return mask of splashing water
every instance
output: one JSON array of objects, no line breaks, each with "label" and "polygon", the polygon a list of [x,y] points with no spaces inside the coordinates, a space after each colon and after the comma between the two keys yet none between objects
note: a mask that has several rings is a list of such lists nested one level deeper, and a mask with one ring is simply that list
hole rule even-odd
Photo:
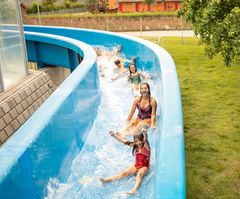
[{"label": "splashing water", "polygon": [[[131,176],[114,182],[103,184],[99,181],[99,177],[108,177],[122,171],[135,163],[135,159],[128,147],[120,143],[109,135],[109,130],[120,131],[126,126],[125,122],[134,99],[130,83],[126,81],[128,77],[124,76],[115,81],[109,80],[115,74],[115,67],[113,61],[114,57],[111,59],[98,59],[98,65],[100,64],[104,65],[104,71],[100,72],[105,74],[100,77],[100,86],[102,101],[99,107],[98,114],[85,142],[79,154],[77,155],[72,163],[70,174],[66,182],[60,182],[57,178],[50,179],[47,188],[48,192],[45,199],[80,199],[101,199],[138,198],[145,199],[153,198],[154,190],[154,175],[155,153],[155,135],[158,130],[153,131],[151,130],[148,131],[149,142],[151,147],[151,154],[150,169],[147,174],[143,179],[142,183],[137,193],[132,196],[125,194],[128,190],[132,189],[135,183],[135,176]],[[156,96],[159,90],[160,80],[148,80],[151,87],[152,96]],[[132,136],[127,139],[132,140]]]}]

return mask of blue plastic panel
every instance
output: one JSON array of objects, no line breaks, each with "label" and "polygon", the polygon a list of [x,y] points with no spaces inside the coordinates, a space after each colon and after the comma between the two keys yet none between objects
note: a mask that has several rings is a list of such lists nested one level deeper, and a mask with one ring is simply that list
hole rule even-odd
[{"label": "blue plastic panel", "polygon": [[[36,198],[44,196],[43,190],[49,177],[59,176],[64,179],[68,172],[68,168],[64,163],[72,158],[68,150],[70,146],[72,152],[80,150],[82,142],[84,144],[84,136],[76,139],[76,127],[89,126],[95,118],[99,100],[96,101],[95,96],[98,92],[98,85],[96,68],[92,72],[86,72],[84,67],[78,67],[69,77],[25,124],[12,137],[0,150],[1,166],[0,178],[2,182],[0,189],[0,194],[4,194],[4,190],[8,189],[13,186],[14,179],[21,179],[21,172],[30,172],[26,180],[29,184],[29,188],[15,188],[22,194],[22,198]],[[65,41],[65,47],[77,52],[74,48],[74,41],[66,42],[66,38],[70,38],[79,41],[79,40],[92,45],[104,45],[110,48],[118,44],[122,44],[123,52],[130,58],[137,55],[137,63],[142,68],[158,74],[162,82],[162,89],[156,97],[162,102],[159,106],[160,114],[160,128],[159,139],[156,139],[156,149],[155,194],[155,198],[185,198],[185,171],[184,150],[183,127],[181,102],[180,89],[174,62],[171,57],[165,50],[150,42],[134,37],[100,31],[55,27],[49,27],[25,26],[27,31],[46,33],[52,35],[52,40],[62,40],[55,35],[62,36]],[[66,125],[73,127],[72,131],[64,132],[71,134],[66,140],[66,146],[64,146],[64,139],[65,133],[61,132],[64,126],[58,127],[58,125],[63,125],[64,121],[59,123],[57,118],[65,115],[61,112],[69,111],[76,115],[76,108],[68,109],[68,103],[72,102],[75,104],[79,100],[85,100],[90,100],[91,104],[94,108],[89,115],[88,107],[82,108],[80,112],[85,116],[81,123],[71,124]],[[51,132],[54,131],[52,139],[47,147],[53,147],[53,150],[45,156],[38,154],[44,147],[48,129],[52,128]],[[83,51],[84,60],[88,56],[90,60],[85,67],[89,68],[94,67],[95,63],[90,57],[95,57],[95,53],[90,50],[88,51]],[[78,92],[78,86],[86,79],[94,81],[90,83],[86,81],[83,85],[91,91],[82,97],[83,92]],[[23,145],[19,146],[21,153],[15,150],[13,146],[18,146],[17,141],[22,140],[24,136],[28,136],[32,135],[32,139],[25,141]],[[53,165],[53,169],[45,173],[43,167],[49,163],[54,164],[55,158],[58,165]],[[31,157],[42,157],[40,162],[34,162]],[[62,144],[63,152],[58,148],[54,151],[54,147]],[[32,177],[32,173],[37,174],[39,181]],[[34,122],[39,126],[31,129],[30,126],[34,126]],[[86,77],[90,73],[94,78]],[[49,40],[42,37],[42,42]],[[31,168],[27,167],[29,160]],[[6,157],[13,157],[10,161]],[[55,154],[60,150],[59,156]],[[46,117],[46,111],[50,115]],[[26,190],[30,190],[28,194]]]},{"label": "blue plastic panel", "polygon": [[65,68],[69,68],[71,72],[72,71],[79,65],[78,56],[78,55],[83,56],[83,51],[82,53],[81,49],[77,50],[75,49],[74,45],[68,45],[68,43],[63,41],[61,43],[60,41],[50,37],[46,37],[46,34],[39,34],[28,32],[25,33],[25,34],[28,58],[29,61],[38,63],[38,68],[41,68],[45,66],[45,65],[50,66],[60,66]]}]

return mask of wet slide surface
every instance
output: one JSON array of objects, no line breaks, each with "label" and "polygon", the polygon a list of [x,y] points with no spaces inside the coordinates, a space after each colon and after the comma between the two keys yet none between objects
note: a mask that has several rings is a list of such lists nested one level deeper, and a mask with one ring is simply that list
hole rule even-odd
[{"label": "wet slide surface", "polygon": [[[125,193],[134,187],[135,181],[135,176],[131,176],[121,180],[103,184],[99,181],[99,177],[108,177],[122,171],[135,163],[135,158],[132,154],[132,150],[129,147],[122,144],[109,135],[109,130],[121,131],[126,124],[126,119],[132,105],[134,98],[130,82],[127,82],[127,74],[113,82],[111,78],[116,72],[116,68],[113,62],[115,57],[111,59],[98,59],[98,65],[100,63],[104,65],[104,69],[100,74],[100,82],[101,102],[99,107],[97,116],[91,129],[88,133],[84,144],[81,150],[75,157],[71,166],[71,170],[69,176],[65,182],[55,178],[49,180],[47,188],[48,192],[46,198],[50,199],[57,198],[57,199],[64,198],[93,198],[97,199],[104,198],[139,198],[143,199],[154,198],[154,181],[155,159],[155,145],[156,133],[160,132],[159,129],[153,130],[152,129],[148,130],[148,135],[151,148],[151,154],[150,169],[148,173],[144,178],[141,186],[135,195],[129,195]],[[160,79],[155,77],[153,80],[142,80],[142,82],[147,82],[150,84],[152,96],[156,96],[156,91],[160,89]],[[127,139],[132,141],[133,139],[131,135]],[[151,75],[156,76],[152,70]],[[143,71],[141,72],[149,73],[149,71]],[[125,57],[125,55],[121,55],[121,57]],[[137,110],[134,116],[136,117]]]},{"label": "wet slide surface", "polygon": [[[77,53],[84,57],[83,61],[75,68],[71,74],[14,135],[7,142],[0,150],[0,179],[1,183],[0,190],[0,196],[4,198],[112,198],[186,198],[185,175],[184,140],[180,89],[175,64],[169,53],[155,44],[142,39],[129,36],[101,31],[61,27],[28,26],[24,29],[33,33],[26,33],[29,54],[34,53],[36,60],[48,64],[55,59],[48,47],[64,52],[64,56],[57,56],[58,60],[74,60],[78,65]],[[95,52],[90,45],[103,45],[110,48],[122,43],[124,53],[129,60],[132,56],[137,56],[137,65],[139,70],[148,71],[154,78],[148,81],[151,87],[151,92],[158,102],[158,106],[156,130],[148,132],[151,148],[151,159],[150,170],[138,192],[135,196],[129,196],[124,193],[134,186],[135,180],[133,176],[120,181],[103,185],[98,181],[99,177],[107,177],[125,169],[134,163],[134,158],[131,154],[131,149],[119,143],[108,134],[109,130],[120,131],[124,128],[126,119],[131,107],[134,97],[126,76],[114,82],[110,80],[114,72],[114,67],[107,65],[104,78],[97,72]],[[68,66],[77,66],[72,63],[68,62]]]}]

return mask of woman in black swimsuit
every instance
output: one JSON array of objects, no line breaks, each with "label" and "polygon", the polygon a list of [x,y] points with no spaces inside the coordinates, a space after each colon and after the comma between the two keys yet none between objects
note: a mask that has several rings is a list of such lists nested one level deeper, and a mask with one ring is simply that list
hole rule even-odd
[{"label": "woman in black swimsuit", "polygon": [[[130,112],[127,119],[130,123],[120,134],[123,135],[129,135],[134,129],[138,132],[142,127],[148,127],[155,128],[156,117],[157,103],[154,97],[151,96],[150,88],[148,83],[142,83],[140,86],[140,92],[141,96],[140,97],[136,97],[134,101]],[[137,108],[138,110],[138,117],[132,120],[132,118]]]}]

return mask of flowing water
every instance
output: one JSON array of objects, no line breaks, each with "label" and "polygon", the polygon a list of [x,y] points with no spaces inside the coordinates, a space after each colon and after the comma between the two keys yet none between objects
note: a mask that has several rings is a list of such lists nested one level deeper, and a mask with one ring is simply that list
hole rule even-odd
[{"label": "flowing water", "polygon": [[[130,83],[127,80],[127,75],[124,76],[115,81],[111,81],[111,77],[117,72],[112,59],[98,58],[98,65],[100,64],[104,65],[104,70],[100,74],[100,87],[102,100],[98,110],[98,114],[81,150],[72,163],[70,175],[65,182],[60,182],[57,178],[50,179],[47,187],[48,191],[46,199],[67,199],[103,199],[126,198],[138,198],[145,199],[153,198],[154,190],[155,141],[156,133],[159,132],[158,129],[148,131],[148,136],[151,148],[151,154],[150,169],[148,173],[143,179],[142,183],[138,191],[135,195],[131,196],[125,193],[129,190],[132,189],[135,183],[135,176],[131,176],[120,180],[104,184],[99,181],[99,177],[108,177],[122,171],[135,163],[135,158],[132,154],[131,148],[119,142],[109,135],[109,130],[120,131],[126,126],[126,120],[134,99]],[[160,86],[160,81],[157,77],[152,80],[146,80],[150,84],[152,96],[156,96]],[[128,140],[133,140],[132,136],[128,136]]]}]

